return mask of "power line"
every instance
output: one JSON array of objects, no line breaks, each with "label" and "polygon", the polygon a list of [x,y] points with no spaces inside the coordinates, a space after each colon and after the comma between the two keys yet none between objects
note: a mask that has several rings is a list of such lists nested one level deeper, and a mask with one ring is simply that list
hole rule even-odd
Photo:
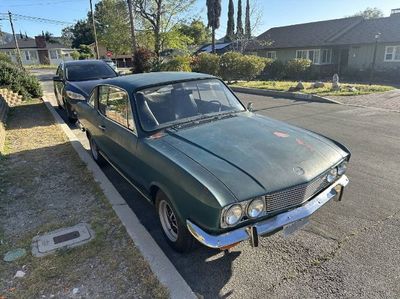
[{"label": "power line", "polygon": [[42,6],[46,5],[46,6],[50,5],[54,5],[66,3],[71,2],[78,2],[75,0],[60,0],[62,1],[44,2],[29,3],[23,4],[17,4],[7,5],[7,7],[18,7],[35,6]]},{"label": "power line", "polygon": [[[70,22],[57,20],[51,19],[42,18],[38,17],[28,16],[17,14],[13,14],[13,19],[16,20],[25,20],[35,22],[52,24],[57,25],[71,25],[74,23]],[[6,13],[0,13],[0,19],[4,19],[7,15]]]}]

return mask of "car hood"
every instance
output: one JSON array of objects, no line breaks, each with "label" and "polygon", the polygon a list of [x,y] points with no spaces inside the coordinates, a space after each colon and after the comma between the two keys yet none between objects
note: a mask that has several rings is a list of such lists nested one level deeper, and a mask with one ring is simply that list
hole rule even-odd
[{"label": "car hood", "polygon": [[103,79],[98,79],[98,80],[78,81],[69,81],[67,85],[66,86],[66,90],[75,91],[73,92],[78,92],[88,98],[92,91],[94,87],[100,83]]},{"label": "car hood", "polygon": [[163,139],[168,143],[204,167],[222,182],[235,196],[237,200],[242,200],[283,189],[307,182],[324,172],[344,158],[348,153],[328,139],[309,131],[292,126],[288,124],[252,113],[240,113],[235,116],[177,130],[170,130],[168,135]]}]

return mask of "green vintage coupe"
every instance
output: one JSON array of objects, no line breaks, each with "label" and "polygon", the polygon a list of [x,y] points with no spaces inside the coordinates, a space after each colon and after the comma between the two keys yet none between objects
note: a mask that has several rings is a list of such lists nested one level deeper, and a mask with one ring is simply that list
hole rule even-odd
[{"label": "green vintage coupe", "polygon": [[195,238],[207,247],[226,249],[248,239],[252,246],[257,246],[259,236],[269,235],[283,229],[285,233],[291,233],[303,225],[310,216],[333,198],[341,200],[344,188],[349,182],[345,174],[351,154],[343,145],[314,133],[252,112],[250,106],[246,109],[230,89],[218,78],[206,74],[170,72],[139,74],[104,80],[93,90],[89,100],[79,102],[76,109],[79,123],[85,131],[90,142],[92,157],[100,164],[108,162],[146,198],[155,205],[165,237],[172,247],[181,252],[190,250]]}]

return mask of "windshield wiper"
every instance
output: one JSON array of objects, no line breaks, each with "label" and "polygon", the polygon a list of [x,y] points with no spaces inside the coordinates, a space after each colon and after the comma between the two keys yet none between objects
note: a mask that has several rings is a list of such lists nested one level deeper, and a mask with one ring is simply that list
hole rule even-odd
[{"label": "windshield wiper", "polygon": [[170,126],[169,128],[172,129],[177,130],[183,127],[185,127],[191,124],[196,125],[201,123],[205,123],[206,121],[210,121],[217,120],[234,116],[237,113],[242,111],[230,111],[228,112],[210,115],[204,115],[200,117],[198,117],[192,118],[187,120]]}]

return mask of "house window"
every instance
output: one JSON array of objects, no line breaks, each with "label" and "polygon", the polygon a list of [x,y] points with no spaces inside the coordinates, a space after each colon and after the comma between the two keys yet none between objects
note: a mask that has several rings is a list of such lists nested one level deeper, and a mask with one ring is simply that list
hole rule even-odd
[{"label": "house window", "polygon": [[50,50],[49,52],[50,54],[50,58],[53,59],[60,59],[62,55],[61,56],[61,51],[59,50]]},{"label": "house window", "polygon": [[38,60],[37,52],[33,50],[34,51],[29,51],[29,53],[31,60]]},{"label": "house window", "polygon": [[27,61],[31,60],[30,59],[30,52],[28,51],[24,51],[25,59]]},{"label": "house window", "polygon": [[332,50],[330,49],[323,49],[321,52],[321,64],[330,64],[332,60]]},{"label": "house window", "polygon": [[385,50],[385,61],[400,61],[400,46],[387,46]]},{"label": "house window", "polygon": [[266,53],[266,57],[272,59],[276,59],[276,51],[269,51]]},{"label": "house window", "polygon": [[307,59],[311,60],[313,64],[319,64],[320,62],[320,49],[313,49],[311,50],[297,50],[296,53],[296,58],[301,59]]}]

